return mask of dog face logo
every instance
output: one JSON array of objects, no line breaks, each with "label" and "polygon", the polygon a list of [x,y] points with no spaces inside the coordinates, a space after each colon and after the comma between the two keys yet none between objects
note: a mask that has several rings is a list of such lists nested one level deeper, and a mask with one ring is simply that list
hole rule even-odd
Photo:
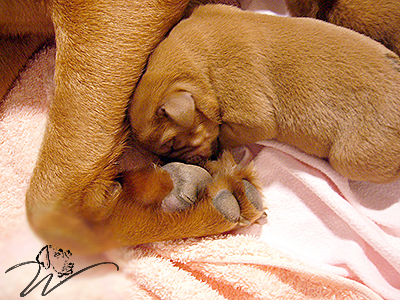
[{"label": "dog face logo", "polygon": [[68,250],[64,251],[63,249],[49,245],[48,246],[43,247],[39,253],[36,258],[37,263],[43,267],[44,269],[48,269],[52,268],[56,272],[58,277],[61,278],[61,277],[71,275],[73,272],[74,263],[68,261],[73,254]]},{"label": "dog face logo", "polygon": [[[110,264],[115,266],[119,271],[119,266],[112,262],[105,262],[97,263],[82,269],[74,273],[73,271],[74,263],[68,261],[73,254],[68,250],[64,250],[61,248],[48,245],[41,249],[36,257],[36,261],[29,261],[17,264],[6,270],[6,273],[22,266],[29,264],[38,264],[38,270],[34,278],[20,294],[20,297],[25,297],[43,282],[46,282],[41,295],[44,296],[48,295],[49,293],[74,277],[88,270],[101,265]],[[55,272],[60,280],[61,281],[51,287],[49,287]],[[40,278],[40,274],[42,269],[54,271],[49,274],[46,274],[44,278]],[[61,277],[65,276],[65,278]]]}]

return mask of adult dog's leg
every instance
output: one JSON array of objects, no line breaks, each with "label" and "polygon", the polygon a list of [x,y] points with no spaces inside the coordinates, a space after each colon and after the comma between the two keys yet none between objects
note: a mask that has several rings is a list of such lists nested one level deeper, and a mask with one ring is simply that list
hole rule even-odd
[{"label": "adult dog's leg", "polygon": [[44,35],[27,34],[20,36],[0,36],[0,103],[6,93],[21,70],[25,65],[34,52],[36,50],[50,38]]},{"label": "adult dog's leg", "polygon": [[107,244],[108,238],[92,229],[92,222],[100,222],[108,217],[121,189],[114,181],[118,171],[115,163],[122,152],[125,138],[124,125],[125,112],[130,97],[144,67],[149,53],[182,15],[187,5],[188,0],[172,1],[164,0],[53,0],[52,5],[53,17],[56,33],[57,50],[55,80],[56,84],[55,98],[51,108],[42,146],[27,195],[26,200],[28,219],[37,233],[51,243],[66,245],[82,251],[98,251],[116,244]]},{"label": "adult dog's leg", "polygon": [[[154,241],[219,233],[253,221],[261,215],[263,208],[259,195],[254,186],[250,170],[239,167],[231,159],[221,160],[220,165],[210,169],[212,180],[197,182],[195,176],[182,178],[190,183],[181,185],[181,175],[176,176],[176,172],[186,174],[187,165],[165,170],[145,162],[143,167],[126,173],[117,181],[119,161],[126,139],[124,121],[129,98],[140,75],[150,52],[183,13],[187,4],[186,0],[177,1],[145,0],[59,1],[53,3],[57,45],[56,71],[55,75],[56,85],[55,99],[52,105],[43,143],[27,195],[26,203],[28,218],[35,231],[48,242],[78,252],[95,252],[122,245],[132,245]],[[200,201],[191,208],[174,213],[162,208],[164,199],[178,198],[187,191],[191,202]],[[197,188],[200,194],[192,193],[194,184]]]}]

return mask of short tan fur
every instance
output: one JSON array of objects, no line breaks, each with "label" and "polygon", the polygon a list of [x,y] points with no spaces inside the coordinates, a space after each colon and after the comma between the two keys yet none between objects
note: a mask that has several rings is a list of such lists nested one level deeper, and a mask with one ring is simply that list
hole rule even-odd
[{"label": "short tan fur", "polygon": [[[257,14],[219,5],[207,5],[197,9],[189,19],[182,21],[156,49],[149,59],[146,71],[135,92],[130,110],[134,135],[142,145],[157,154],[193,163],[200,163],[209,158],[214,151],[216,139],[224,150],[265,139],[273,139],[293,145],[312,155],[327,159],[337,171],[351,179],[378,182],[387,182],[398,178],[400,173],[400,62],[398,56],[379,43],[359,33],[314,19],[280,17]],[[180,95],[185,95],[186,103],[190,98],[194,105],[184,108],[193,111],[184,113],[192,119],[187,121],[188,126],[181,126],[167,110],[160,112],[160,107],[168,105],[172,97],[174,105],[179,105]]]}]

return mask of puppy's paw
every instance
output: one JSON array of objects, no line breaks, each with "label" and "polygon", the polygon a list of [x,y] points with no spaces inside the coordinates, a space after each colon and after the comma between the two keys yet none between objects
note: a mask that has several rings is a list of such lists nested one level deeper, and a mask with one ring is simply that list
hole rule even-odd
[{"label": "puppy's paw", "polygon": [[211,175],[204,169],[198,166],[176,162],[165,164],[162,168],[169,173],[174,184],[174,188],[166,198],[162,202],[161,206],[164,211],[177,211],[186,209],[192,206],[199,198],[200,193],[205,189],[206,185],[212,181]]},{"label": "puppy's paw", "polygon": [[264,215],[264,210],[263,200],[257,184],[252,166],[243,166],[236,163],[231,153],[226,151],[218,161],[210,162],[206,165],[207,170],[198,166],[179,163],[171,163],[161,167],[170,174],[174,187],[168,196],[164,198],[161,205],[162,211],[173,214],[173,219],[169,219],[168,224],[182,218],[183,224],[176,224],[172,227],[187,236],[201,236],[226,232],[236,228],[250,225]]},{"label": "puppy's paw", "polygon": [[263,201],[254,171],[251,165],[245,166],[240,165],[235,162],[233,157],[230,152],[224,152],[220,159],[216,161],[210,162],[205,167],[210,173],[213,179],[211,183],[207,186],[206,192],[211,199],[214,206],[229,222],[236,223],[237,227],[241,227],[249,225],[264,215],[264,206]]}]

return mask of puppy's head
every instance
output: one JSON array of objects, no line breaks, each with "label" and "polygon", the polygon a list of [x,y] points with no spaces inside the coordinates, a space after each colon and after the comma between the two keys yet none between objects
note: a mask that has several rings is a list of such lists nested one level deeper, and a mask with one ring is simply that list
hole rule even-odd
[{"label": "puppy's head", "polygon": [[194,164],[201,164],[216,152],[217,140],[219,133],[219,125],[215,118],[209,118],[200,110],[199,106],[205,106],[197,103],[204,101],[199,93],[199,89],[190,80],[178,79],[171,80],[165,74],[146,72],[135,90],[129,110],[130,121],[134,138],[143,147],[167,160],[176,160]]},{"label": "puppy's head", "polygon": [[190,26],[190,18],[180,22],[156,48],[148,59],[146,70],[136,88],[129,109],[130,121],[134,137],[141,146],[164,158],[196,164],[200,164],[214,153],[219,133],[219,126],[221,117],[217,98],[209,78],[207,54],[208,50],[189,38],[195,36],[202,38],[203,31],[201,26]]}]

